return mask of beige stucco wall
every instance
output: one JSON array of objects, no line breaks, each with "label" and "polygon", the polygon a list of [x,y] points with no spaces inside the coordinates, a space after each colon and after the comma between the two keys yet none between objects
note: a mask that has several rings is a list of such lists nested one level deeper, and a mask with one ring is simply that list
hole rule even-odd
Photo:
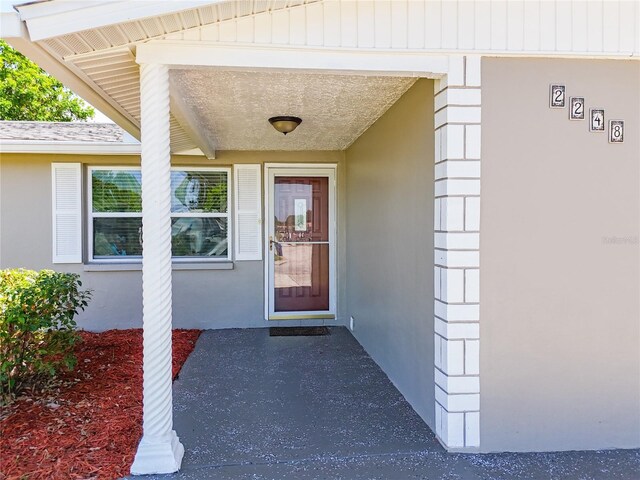
[{"label": "beige stucco wall", "polygon": [[355,319],[354,335],[428,424],[434,427],[433,276],[434,149],[433,81],[421,79],[346,151],[347,191],[347,274],[348,314]]},{"label": "beige stucco wall", "polygon": [[[584,449],[640,446],[640,284],[639,280],[640,154],[640,62],[624,61],[521,59],[484,59],[482,66],[482,105],[481,308],[481,443],[483,451]],[[603,107],[607,119],[625,119],[626,137],[624,145],[608,145],[606,133],[589,133],[587,121],[569,121],[567,109],[555,110],[548,108],[549,83],[565,83],[568,95],[585,96],[587,107]]]},{"label": "beige stucco wall", "polygon": [[[85,286],[95,291],[87,311],[79,317],[80,327],[93,330],[142,326],[141,271],[85,271],[85,266],[78,264],[52,264],[51,162],[80,162],[86,165],[122,165],[139,163],[138,157],[3,154],[0,159],[0,268],[21,267],[35,269],[47,268],[78,273],[82,276]],[[173,272],[173,323],[176,328],[264,327],[268,325],[264,318],[264,265],[262,261],[234,262],[234,270],[181,270]],[[344,225],[346,220],[344,211],[346,182],[343,152],[231,152],[221,151],[213,162],[196,157],[174,157],[174,165],[207,166],[230,166],[236,163],[338,163],[337,179],[338,231],[337,245],[338,259],[338,315],[335,324],[344,323],[346,304],[344,281],[346,274]]]}]

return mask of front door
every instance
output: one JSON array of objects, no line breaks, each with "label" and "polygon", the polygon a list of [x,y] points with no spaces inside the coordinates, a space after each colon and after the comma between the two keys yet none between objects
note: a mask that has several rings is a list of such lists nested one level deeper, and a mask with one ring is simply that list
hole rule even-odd
[{"label": "front door", "polygon": [[334,318],[334,239],[335,222],[334,199],[334,169],[306,167],[268,168],[267,205],[268,212],[267,239],[268,267],[267,271],[268,303],[267,315],[269,320]]}]

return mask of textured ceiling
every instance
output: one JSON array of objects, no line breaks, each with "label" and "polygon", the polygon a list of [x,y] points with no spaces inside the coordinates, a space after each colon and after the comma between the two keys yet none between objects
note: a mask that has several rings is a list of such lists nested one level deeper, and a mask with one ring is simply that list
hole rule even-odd
[{"label": "textured ceiling", "polygon": [[[321,74],[223,71],[217,70],[175,70],[171,72],[173,95],[181,95],[187,108],[191,109],[197,122],[216,142],[216,150],[341,150],[346,148],[354,141],[394,103],[415,82],[414,78],[381,76],[375,77]],[[268,123],[268,118],[279,115],[294,115],[302,118],[302,124],[293,132],[286,136],[279,133]]]}]

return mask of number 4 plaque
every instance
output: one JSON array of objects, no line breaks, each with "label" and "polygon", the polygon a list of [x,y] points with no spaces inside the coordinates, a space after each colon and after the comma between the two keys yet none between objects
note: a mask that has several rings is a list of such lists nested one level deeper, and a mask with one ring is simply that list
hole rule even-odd
[{"label": "number 4 plaque", "polygon": [[590,131],[595,132],[604,132],[605,128],[604,109],[590,109]]}]

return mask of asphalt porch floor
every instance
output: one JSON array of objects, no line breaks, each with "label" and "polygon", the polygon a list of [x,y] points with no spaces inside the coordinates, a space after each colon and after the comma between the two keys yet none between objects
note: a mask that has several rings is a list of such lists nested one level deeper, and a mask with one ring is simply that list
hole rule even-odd
[{"label": "asphalt porch floor", "polygon": [[466,480],[563,479],[640,479],[640,450],[615,450],[588,452],[465,455],[446,453],[434,435],[381,370],[345,328],[331,328],[331,336],[270,337],[268,329],[204,331],[174,384],[174,426],[186,451],[180,473],[132,478],[175,479],[398,479],[462,479]]}]

